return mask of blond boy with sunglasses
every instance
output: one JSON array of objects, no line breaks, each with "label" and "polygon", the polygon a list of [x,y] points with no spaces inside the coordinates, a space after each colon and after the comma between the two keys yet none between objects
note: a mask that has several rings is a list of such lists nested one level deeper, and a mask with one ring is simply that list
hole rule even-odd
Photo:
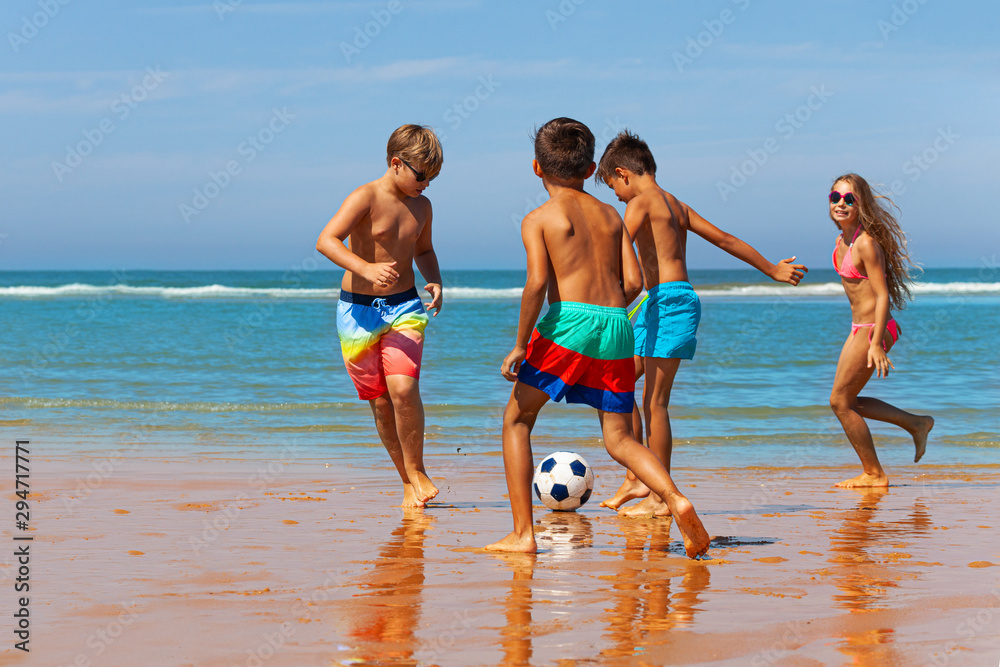
[{"label": "blond boy with sunglasses", "polygon": [[[424,412],[418,385],[424,333],[430,310],[437,316],[443,304],[440,270],[432,242],[432,207],[423,192],[440,171],[444,159],[441,144],[431,127],[408,124],[395,129],[387,143],[387,170],[380,178],[354,189],[321,233],[316,249],[345,271],[338,308],[337,328],[345,364],[361,400],[367,400],[372,408],[376,429],[404,484],[403,507],[422,507],[439,493],[424,469],[423,456]],[[431,295],[431,301],[423,305],[416,289],[414,263],[427,282],[423,289]]]}]

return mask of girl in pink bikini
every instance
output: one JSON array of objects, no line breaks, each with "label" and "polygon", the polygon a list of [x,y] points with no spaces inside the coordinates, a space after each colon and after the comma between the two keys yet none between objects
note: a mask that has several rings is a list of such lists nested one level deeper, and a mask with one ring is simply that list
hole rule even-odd
[{"label": "girl in pink bikini", "polygon": [[934,423],[933,417],[911,414],[878,399],[858,395],[875,371],[879,377],[887,377],[890,368],[895,368],[886,355],[901,335],[901,329],[890,315],[890,307],[901,310],[910,296],[910,260],[903,231],[886,204],[895,206],[887,197],[875,194],[863,178],[852,172],[836,179],[829,195],[830,217],[841,231],[833,253],[833,264],[840,276],[852,309],[852,326],[839,358],[830,400],[830,404],[861,461],[864,472],[857,477],[838,483],[836,487],[887,487],[888,479],[878,460],[871,433],[865,420],[872,419],[897,425],[912,435],[916,450],[914,461],[919,461],[925,451],[927,436]]}]

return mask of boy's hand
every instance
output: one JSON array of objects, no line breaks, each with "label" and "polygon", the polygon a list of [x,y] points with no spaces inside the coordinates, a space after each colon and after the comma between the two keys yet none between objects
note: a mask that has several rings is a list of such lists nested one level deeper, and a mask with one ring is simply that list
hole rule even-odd
[{"label": "boy's hand", "polygon": [[875,367],[879,378],[887,377],[890,366],[894,371],[894,366],[887,356],[885,352],[882,348],[881,342],[875,342],[869,349],[867,357],[867,368]]},{"label": "boy's hand", "polygon": [[390,263],[369,263],[363,275],[363,277],[374,285],[380,287],[389,287],[397,281],[399,276],[398,272],[393,268],[397,263],[394,261]]},{"label": "boy's hand", "polygon": [[793,257],[781,260],[776,266],[772,279],[778,282],[784,282],[793,285],[797,285],[803,277],[805,272],[808,272],[808,268],[800,264],[791,264],[797,257]]},{"label": "boy's hand", "polygon": [[516,381],[520,367],[526,356],[525,348],[515,347],[505,358],[501,366],[501,373],[505,379],[512,382]]},{"label": "boy's hand", "polygon": [[423,289],[431,295],[431,302],[423,304],[428,311],[434,309],[435,311],[432,316],[436,317],[441,310],[443,293],[442,286],[436,283],[428,283]]}]

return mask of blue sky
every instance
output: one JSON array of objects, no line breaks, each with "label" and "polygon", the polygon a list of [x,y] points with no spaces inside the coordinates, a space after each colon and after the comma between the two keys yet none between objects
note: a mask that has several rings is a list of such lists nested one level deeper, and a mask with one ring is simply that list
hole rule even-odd
[{"label": "blue sky", "polygon": [[[616,3],[582,0],[487,3],[465,0],[318,2],[85,3],[79,0],[8,0],[1,13],[0,104],[3,126],[0,269],[286,268],[313,254],[317,234],[352,189],[383,174],[385,142],[393,129],[407,121],[433,125],[444,138],[445,168],[426,193],[435,205],[435,244],[443,268],[521,268],[524,262],[517,220],[545,197],[531,169],[530,129],[555,116],[569,115],[590,125],[598,139],[598,155],[612,135],[626,126],[648,141],[659,164],[658,182],[716,224],[753,244],[772,260],[795,254],[811,266],[826,268],[836,231],[826,212],[825,196],[834,175],[853,170],[895,192],[914,257],[926,266],[976,266],[996,261],[1000,240],[992,199],[1000,158],[997,116],[1000,105],[1000,5],[990,2],[896,1],[788,2],[733,0]],[[688,257],[693,268],[723,268],[739,264],[695,237]],[[587,186],[603,200],[618,204],[607,187]]]}]

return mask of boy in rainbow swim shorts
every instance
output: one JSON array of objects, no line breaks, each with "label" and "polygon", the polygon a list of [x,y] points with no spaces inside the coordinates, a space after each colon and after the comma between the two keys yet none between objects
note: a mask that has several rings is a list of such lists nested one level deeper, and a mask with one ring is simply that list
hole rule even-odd
[{"label": "boy in rainbow swim shorts", "polygon": [[[657,184],[655,161],[646,143],[626,130],[609,142],[600,161],[596,178],[611,187],[619,200],[626,203],[624,222],[637,247],[649,298],[640,306],[635,328],[634,367],[636,378],[647,375],[643,395],[647,443],[669,472],[671,463],[672,437],[668,408],[673,381],[682,359],[692,359],[696,350],[696,335],[701,314],[700,301],[689,281],[686,263],[687,232],[691,231],[764,273],[775,281],[797,285],[807,268],[793,263],[795,256],[773,265],[747,243],[717,228]],[[616,510],[633,498],[647,498],[641,504],[619,511],[626,516],[669,516],[670,508],[631,472],[613,497],[600,504]],[[642,434],[642,421],[636,405],[632,418],[633,433]]]},{"label": "boy in rainbow swim shorts", "polygon": [[[503,417],[503,457],[515,530],[486,550],[534,553],[537,548],[533,532],[531,485],[533,466],[530,436],[539,411],[549,399],[588,404],[598,410],[605,446],[612,458],[630,469],[665,501],[681,530],[688,556],[695,558],[708,551],[709,537],[689,500],[681,494],[659,459],[631,436],[630,417],[634,402],[635,378],[631,360],[634,342],[625,307],[642,289],[642,277],[630,239],[616,210],[583,191],[583,181],[593,173],[594,136],[585,125],[569,118],[558,118],[543,125],[536,133],[534,167],[551,199],[527,215],[522,222],[522,238],[527,254],[527,279],[523,293],[516,344],[501,365],[502,376],[515,383]],[[547,292],[550,308],[533,331]]]},{"label": "boy in rainbow swim shorts", "polygon": [[[388,142],[386,160],[388,168],[383,176],[352,191],[320,235],[316,249],[345,270],[338,310],[337,324],[344,362],[361,400],[370,402],[379,436],[390,455],[404,486],[403,507],[422,507],[439,493],[424,469],[423,456],[424,413],[418,386],[424,330],[429,321],[424,307],[437,315],[442,305],[441,275],[431,236],[432,206],[422,193],[441,170],[443,156],[440,142],[431,128],[410,124],[394,130]],[[415,286],[414,262],[428,283],[424,288],[431,296],[431,302],[422,304]]]}]

